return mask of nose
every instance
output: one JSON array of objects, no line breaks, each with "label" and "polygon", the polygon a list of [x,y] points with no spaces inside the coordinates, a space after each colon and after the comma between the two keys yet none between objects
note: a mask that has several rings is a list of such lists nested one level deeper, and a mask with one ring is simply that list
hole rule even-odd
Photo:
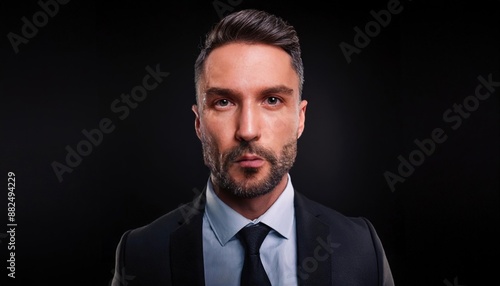
[{"label": "nose", "polygon": [[237,127],[235,135],[237,141],[245,141],[249,142],[257,140],[260,138],[260,124],[261,116],[258,112],[258,107],[248,105],[242,107],[237,115]]}]

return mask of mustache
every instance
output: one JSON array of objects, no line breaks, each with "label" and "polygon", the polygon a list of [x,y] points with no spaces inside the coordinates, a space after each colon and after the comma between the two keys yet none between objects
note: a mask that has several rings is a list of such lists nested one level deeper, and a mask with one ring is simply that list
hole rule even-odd
[{"label": "mustache", "polygon": [[259,156],[263,158],[269,162],[273,165],[277,164],[278,160],[273,151],[264,147],[255,144],[250,142],[243,141],[238,145],[229,150],[224,157],[224,166],[227,167],[230,163],[234,162],[244,154],[254,154]]}]

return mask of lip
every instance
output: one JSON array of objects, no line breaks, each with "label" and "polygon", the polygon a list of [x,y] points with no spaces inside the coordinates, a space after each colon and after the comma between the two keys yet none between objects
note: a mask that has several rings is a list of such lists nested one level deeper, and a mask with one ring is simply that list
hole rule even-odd
[{"label": "lip", "polygon": [[239,157],[236,161],[236,162],[240,167],[255,168],[261,167],[264,163],[265,162],[264,159],[256,155],[246,155]]}]

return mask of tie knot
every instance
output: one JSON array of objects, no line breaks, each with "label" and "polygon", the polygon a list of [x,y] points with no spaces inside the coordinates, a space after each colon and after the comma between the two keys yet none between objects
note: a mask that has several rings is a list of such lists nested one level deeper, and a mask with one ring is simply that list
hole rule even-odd
[{"label": "tie knot", "polygon": [[243,228],[238,232],[240,241],[241,241],[245,249],[246,255],[258,255],[260,247],[268,233],[270,232],[271,228],[263,223],[260,223]]}]

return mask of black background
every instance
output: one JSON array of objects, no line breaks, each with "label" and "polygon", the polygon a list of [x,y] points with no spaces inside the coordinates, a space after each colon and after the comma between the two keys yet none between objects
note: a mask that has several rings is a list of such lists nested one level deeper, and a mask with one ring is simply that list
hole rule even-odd
[{"label": "black background", "polygon": [[[115,248],[123,231],[143,225],[192,198],[206,183],[208,172],[202,161],[201,146],[194,132],[194,116],[189,108],[194,102],[193,65],[206,32],[220,18],[211,1],[146,2],[142,1],[99,2],[74,0],[59,7],[59,12],[15,53],[6,34],[12,32],[21,35],[22,17],[30,19],[41,9],[36,1],[1,1],[0,155],[2,217],[0,234],[5,234],[7,221],[7,171],[16,173],[16,279],[7,279],[7,238],[0,236],[2,285],[108,285],[112,276]],[[402,9],[348,64],[338,45],[343,42],[353,45],[354,27],[361,27],[373,20],[370,11],[386,9],[388,1],[322,3],[318,1],[275,1],[243,0],[234,2],[233,11],[249,8],[263,9],[282,17],[297,28],[302,46],[305,71],[304,98],[309,101],[305,131],[299,142],[299,153],[291,174],[294,187],[309,197],[350,216],[365,216],[373,222],[385,247],[397,285],[499,285],[499,124],[499,87],[454,131],[442,114],[474,93],[480,76],[499,82],[499,1],[465,4],[452,1],[401,1]],[[416,147],[414,140],[428,139],[435,128],[442,128],[448,138],[402,183],[397,183],[392,193],[383,175],[386,170],[397,174],[400,154],[406,158]],[[97,128],[102,118],[111,119],[116,128],[59,182],[51,166],[54,161],[65,164],[66,146],[74,148],[85,138],[81,131]],[[111,102],[141,83],[146,66],[157,66],[171,74],[122,120],[110,108]]]}]

